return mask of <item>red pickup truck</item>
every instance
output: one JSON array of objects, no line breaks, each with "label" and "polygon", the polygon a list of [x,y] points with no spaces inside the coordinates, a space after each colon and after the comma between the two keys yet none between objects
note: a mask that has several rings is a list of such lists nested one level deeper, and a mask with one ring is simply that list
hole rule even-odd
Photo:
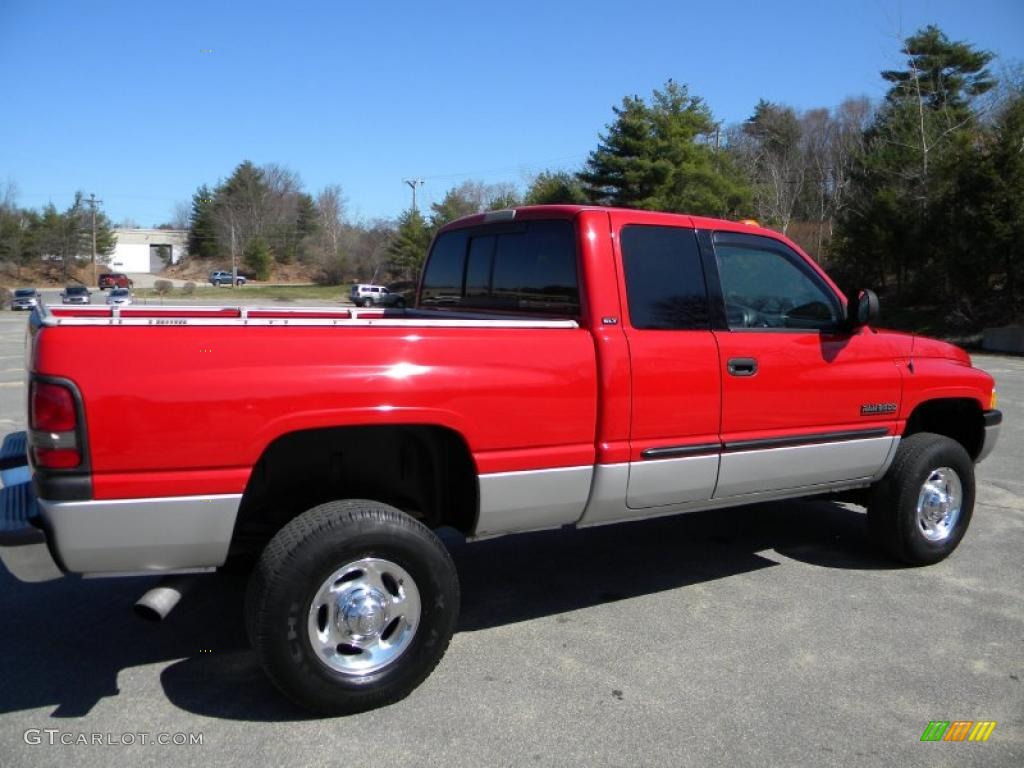
[{"label": "red pickup truck", "polygon": [[[679,215],[589,207],[542,206],[470,216],[443,228],[431,246],[414,305],[398,310],[182,308],[37,308],[30,321],[28,433],[9,437],[4,467],[29,463],[33,482],[4,488],[0,556],[16,577],[33,581],[70,573],[179,574],[214,570],[235,554],[258,557],[247,594],[247,628],[269,677],[290,698],[318,712],[354,712],[397,700],[418,685],[438,663],[456,626],[460,590],[451,558],[433,530],[446,525],[471,538],[565,526],[589,526],[787,498],[854,491],[867,508],[868,531],[886,552],[909,564],[935,563],[954,551],[969,525],[975,500],[974,465],[993,449],[1001,419],[991,378],[949,343],[873,328],[878,299],[868,290],[848,301],[823,271],[784,236],[750,224]],[[178,598],[180,582],[170,581],[144,596],[141,609],[162,616]],[[93,353],[115,343],[125,362],[113,377]]]}]

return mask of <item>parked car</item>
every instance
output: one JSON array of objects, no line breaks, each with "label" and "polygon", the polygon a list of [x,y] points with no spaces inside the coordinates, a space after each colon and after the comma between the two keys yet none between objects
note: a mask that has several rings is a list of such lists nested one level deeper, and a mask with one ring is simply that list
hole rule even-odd
[{"label": "parked car", "polygon": [[91,304],[91,294],[89,290],[85,285],[76,284],[67,285],[60,295],[63,304]]},{"label": "parked car", "polygon": [[113,306],[115,305],[120,306],[129,305],[133,304],[134,300],[133,294],[126,288],[113,288],[107,296],[106,303]]},{"label": "parked car", "polygon": [[101,291],[110,288],[133,288],[133,282],[124,273],[101,273],[98,279],[98,286]]},{"label": "parked car", "polygon": [[[232,281],[232,271],[219,270],[210,273],[209,282],[214,286],[231,285]],[[245,277],[238,273],[235,283],[237,287],[243,285],[247,282]]]},{"label": "parked car", "polygon": [[[920,566],[939,562],[956,550],[970,524],[976,496],[975,466],[994,449],[1002,420],[992,378],[954,344],[875,327],[879,300],[869,289],[845,296],[815,261],[779,232],[738,222],[663,213],[584,206],[540,206],[468,216],[438,232],[425,262],[416,313],[387,319],[359,318],[347,309],[138,308],[116,322],[63,307],[34,309],[29,349],[28,432],[11,438],[33,481],[0,489],[0,559],[18,579],[39,581],[75,574],[175,573],[139,600],[139,611],[162,619],[186,589],[180,575],[256,558],[244,607],[248,635],[272,682],[294,701],[321,713],[350,713],[394,702],[422,682],[440,661],[459,622],[459,576],[438,531],[448,527],[471,539],[545,529],[562,530],[708,510],[827,494],[866,505],[866,533],[894,561]],[[87,351],[110,349],[119,355],[116,375]],[[638,606],[623,606],[626,635],[633,644]],[[943,571],[921,577],[892,572],[942,590]],[[985,558],[983,537],[963,556]],[[649,653],[692,654],[694,649],[663,647]]]},{"label": "parked car", "polygon": [[410,306],[415,302],[415,295],[417,287],[417,283],[409,281],[404,282],[396,282],[386,287],[385,291],[381,293],[378,304],[384,307],[395,307],[399,308],[403,307]]},{"label": "parked car", "polygon": [[22,288],[14,291],[11,303],[11,310],[30,310],[36,307],[41,300],[41,296],[38,290],[34,288]]},{"label": "parked car", "polygon": [[350,289],[349,297],[353,304],[358,307],[362,307],[376,305],[382,303],[382,297],[388,293],[388,289],[384,286],[369,284],[353,284]]}]

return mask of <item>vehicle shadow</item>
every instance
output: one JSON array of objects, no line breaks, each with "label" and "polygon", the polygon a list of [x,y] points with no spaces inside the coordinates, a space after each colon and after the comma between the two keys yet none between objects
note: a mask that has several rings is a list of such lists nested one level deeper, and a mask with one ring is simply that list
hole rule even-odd
[{"label": "vehicle shadow", "polygon": [[[784,557],[821,567],[863,570],[894,567],[874,554],[866,539],[862,511],[832,502],[814,500],[775,503],[580,530],[561,530],[524,534],[469,544],[453,534],[443,536],[456,562],[462,585],[462,609],[458,632],[472,632],[687,586],[771,567]],[[206,716],[251,721],[305,720],[309,716],[280,696],[265,677],[245,637],[242,618],[245,573],[234,572],[210,577],[203,587],[188,595],[162,626],[148,624],[134,617],[129,607],[155,580],[70,580],[25,586],[0,573],[0,612],[10,620],[0,638],[0,713],[55,705],[52,718],[83,717],[104,697],[118,695],[117,674],[131,667],[180,659],[163,670],[160,677],[165,694],[178,708]]]}]

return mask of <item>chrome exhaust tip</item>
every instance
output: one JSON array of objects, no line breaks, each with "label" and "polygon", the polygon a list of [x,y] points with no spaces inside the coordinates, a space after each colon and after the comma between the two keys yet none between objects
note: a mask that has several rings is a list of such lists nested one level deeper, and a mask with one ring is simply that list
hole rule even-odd
[{"label": "chrome exhaust tip", "polygon": [[157,585],[149,590],[134,604],[133,609],[136,615],[145,620],[156,623],[163,621],[167,616],[178,604],[182,597],[191,587],[195,582],[196,576],[171,576],[163,578]]}]

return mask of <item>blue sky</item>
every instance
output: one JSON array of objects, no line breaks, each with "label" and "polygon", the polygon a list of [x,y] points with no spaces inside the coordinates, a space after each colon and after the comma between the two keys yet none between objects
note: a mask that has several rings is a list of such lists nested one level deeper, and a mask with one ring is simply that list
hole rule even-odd
[{"label": "blue sky", "polygon": [[198,185],[224,179],[241,160],[279,163],[299,173],[309,191],[340,183],[355,217],[395,216],[410,203],[403,177],[425,177],[421,200],[429,204],[465,178],[518,182],[544,168],[574,168],[585,159],[624,94],[648,95],[669,78],[686,83],[727,123],[742,121],[761,97],[802,109],[835,105],[848,96],[880,97],[885,91],[878,71],[899,65],[899,39],[927,23],[997,54],[996,68],[1024,60],[1024,0],[904,0],[676,2],[577,0],[501,3],[324,0],[281,2],[45,2],[41,0],[0,0],[0,183],[15,181],[22,206],[68,205],[76,188],[96,193],[115,222],[129,216],[145,227],[166,220],[175,202],[189,199]]}]

